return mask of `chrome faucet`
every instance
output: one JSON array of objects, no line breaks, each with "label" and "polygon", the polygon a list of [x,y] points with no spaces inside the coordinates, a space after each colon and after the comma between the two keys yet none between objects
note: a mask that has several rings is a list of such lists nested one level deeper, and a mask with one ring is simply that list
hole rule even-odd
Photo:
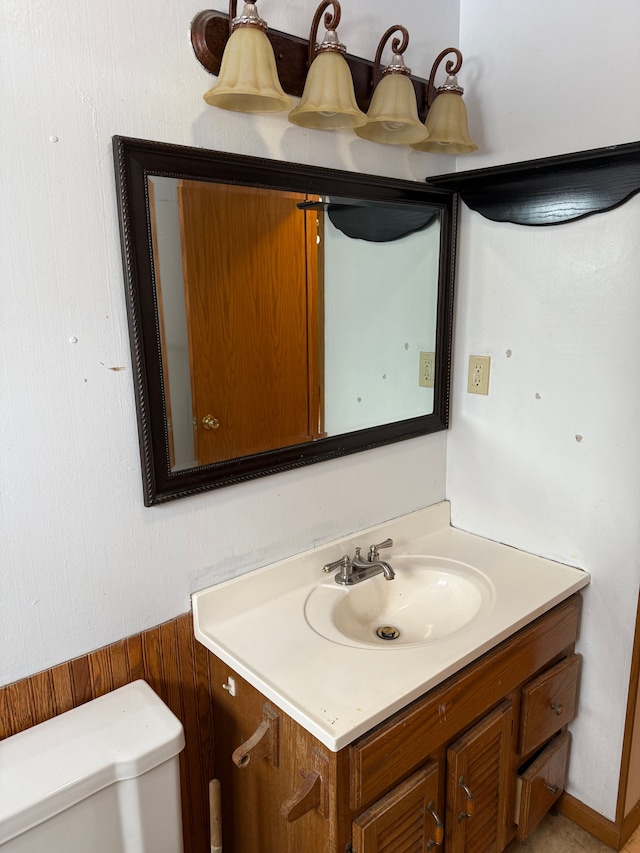
[{"label": "chrome faucet", "polygon": [[370,545],[367,559],[361,558],[361,547],[356,547],[353,559],[346,555],[339,559],[325,565],[322,570],[327,573],[339,568],[335,576],[336,583],[343,585],[353,585],[381,573],[386,580],[393,580],[396,574],[390,564],[379,559],[379,549],[391,547],[393,543],[392,539],[388,539],[376,545]]}]

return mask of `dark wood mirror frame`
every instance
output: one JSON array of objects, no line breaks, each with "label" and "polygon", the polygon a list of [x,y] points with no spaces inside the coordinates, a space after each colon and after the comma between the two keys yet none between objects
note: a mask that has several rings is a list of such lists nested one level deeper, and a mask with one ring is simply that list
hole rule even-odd
[{"label": "dark wood mirror frame", "polygon": [[[438,431],[448,428],[453,314],[453,295],[457,218],[457,195],[449,189],[440,189],[413,182],[257,158],[116,136],[113,140],[120,227],[143,479],[144,501],[147,506]],[[440,210],[441,227],[436,332],[436,362],[433,412],[426,415],[257,454],[178,471],[170,470],[161,344],[150,231],[148,180],[149,174],[284,190],[315,193],[382,202],[433,206]]]}]

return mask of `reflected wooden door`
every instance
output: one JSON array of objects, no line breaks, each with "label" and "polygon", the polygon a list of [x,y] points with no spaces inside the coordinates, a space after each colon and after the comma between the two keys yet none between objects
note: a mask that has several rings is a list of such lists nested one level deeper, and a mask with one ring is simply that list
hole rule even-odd
[{"label": "reflected wooden door", "polygon": [[313,440],[321,431],[318,341],[318,255],[315,211],[300,210],[297,205],[305,195],[182,180],[178,189],[191,373],[196,458],[201,465]]}]

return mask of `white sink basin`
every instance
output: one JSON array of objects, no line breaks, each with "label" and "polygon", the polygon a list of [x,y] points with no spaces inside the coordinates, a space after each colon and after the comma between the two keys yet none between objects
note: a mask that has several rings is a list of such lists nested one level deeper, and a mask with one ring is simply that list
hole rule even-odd
[{"label": "white sink basin", "polygon": [[381,574],[349,587],[336,584],[333,576],[312,591],[305,601],[305,617],[310,626],[323,637],[341,645],[379,649],[399,649],[429,644],[450,638],[490,612],[494,602],[494,588],[486,575],[469,565],[445,558],[420,555],[391,557],[390,562],[395,571],[395,579],[387,582]]},{"label": "white sink basin", "polygon": [[[449,504],[443,502],[216,584],[193,595],[194,628],[197,639],[239,675],[334,752],[341,749],[408,704],[589,583],[589,574],[450,527]],[[346,589],[335,583],[334,575],[321,572],[324,565],[389,537],[395,541],[392,550],[384,553],[397,574],[391,582],[378,575]],[[373,635],[370,629],[390,624],[401,631],[397,640],[386,641]]]}]

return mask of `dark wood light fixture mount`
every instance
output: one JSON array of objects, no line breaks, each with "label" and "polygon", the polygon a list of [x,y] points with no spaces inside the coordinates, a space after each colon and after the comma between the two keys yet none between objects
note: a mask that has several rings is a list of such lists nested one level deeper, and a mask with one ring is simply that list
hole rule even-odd
[{"label": "dark wood light fixture mount", "polygon": [[[219,72],[224,48],[229,37],[230,21],[234,15],[233,8],[230,14],[209,10],[201,11],[194,19],[191,26],[191,40],[196,58],[206,70],[217,76]],[[309,65],[309,41],[280,31],[269,29],[266,33],[273,47],[280,83],[287,94],[301,98]],[[373,92],[374,62],[346,53],[345,58],[351,71],[358,108],[366,112]],[[428,80],[410,75],[415,90],[420,118],[424,121],[427,109]]]}]

